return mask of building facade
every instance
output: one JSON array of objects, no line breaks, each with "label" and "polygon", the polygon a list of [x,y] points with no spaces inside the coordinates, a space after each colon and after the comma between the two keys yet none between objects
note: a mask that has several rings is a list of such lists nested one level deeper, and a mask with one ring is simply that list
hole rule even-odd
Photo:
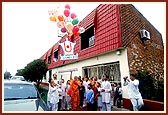
[{"label": "building facade", "polygon": [[[123,76],[129,76],[130,72],[131,71],[135,72],[137,70],[148,70],[157,80],[164,79],[164,48],[161,34],[156,30],[153,26],[133,5],[129,4],[101,4],[94,10],[89,14],[80,22],[79,26],[84,27],[86,31],[78,37],[72,37],[71,41],[77,43],[74,47],[74,53],[78,53],[78,59],[70,60],[60,60],[60,54],[63,55],[63,49],[59,46],[59,42],[64,42],[67,36],[62,37],[60,41],[52,46],[41,58],[43,60],[48,64],[49,70],[44,81],[48,82],[46,81],[51,77],[53,73],[57,73],[58,77],[63,76],[64,80],[68,80],[70,75],[70,71],[72,71],[73,76],[85,76],[92,77],[97,76],[100,80],[103,74],[107,74],[109,76],[109,80],[113,82],[119,82],[123,83]],[[124,93],[122,98],[127,98],[127,94],[126,92],[127,88],[123,87]]]}]

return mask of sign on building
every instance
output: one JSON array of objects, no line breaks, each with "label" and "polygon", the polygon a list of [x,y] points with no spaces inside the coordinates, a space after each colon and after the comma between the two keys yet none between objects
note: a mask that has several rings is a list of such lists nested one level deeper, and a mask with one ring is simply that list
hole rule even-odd
[{"label": "sign on building", "polygon": [[74,54],[74,47],[76,43],[74,43],[69,41],[67,37],[65,41],[66,42],[60,43],[58,44],[62,47],[64,54],[65,55],[61,55],[60,53],[60,60],[65,60],[78,59],[78,53]]}]

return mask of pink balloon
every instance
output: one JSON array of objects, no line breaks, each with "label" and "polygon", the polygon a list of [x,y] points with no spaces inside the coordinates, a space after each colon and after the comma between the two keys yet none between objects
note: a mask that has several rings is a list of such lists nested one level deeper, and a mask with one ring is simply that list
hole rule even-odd
[{"label": "pink balloon", "polygon": [[61,32],[65,33],[66,32],[66,28],[64,27],[65,28],[61,28]]},{"label": "pink balloon", "polygon": [[72,33],[77,33],[79,31],[79,27],[78,26],[74,26],[72,31],[74,32]]},{"label": "pink balloon", "polygon": [[74,13],[71,13],[71,18],[73,19],[77,17],[78,16]]},{"label": "pink balloon", "polygon": [[64,10],[64,14],[67,18],[70,14],[70,11],[67,9]]},{"label": "pink balloon", "polygon": [[58,22],[57,23],[58,28],[63,28],[64,26],[64,22],[62,21]]},{"label": "pink balloon", "polygon": [[68,4],[66,4],[65,7],[66,8],[70,10],[70,5]]}]

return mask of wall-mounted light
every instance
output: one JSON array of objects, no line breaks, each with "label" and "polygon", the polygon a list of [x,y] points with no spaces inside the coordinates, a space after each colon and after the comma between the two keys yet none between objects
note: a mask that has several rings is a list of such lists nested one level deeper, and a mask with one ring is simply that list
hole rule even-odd
[{"label": "wall-mounted light", "polygon": [[120,49],[119,51],[118,49],[116,52],[117,55],[120,55],[121,53]]}]

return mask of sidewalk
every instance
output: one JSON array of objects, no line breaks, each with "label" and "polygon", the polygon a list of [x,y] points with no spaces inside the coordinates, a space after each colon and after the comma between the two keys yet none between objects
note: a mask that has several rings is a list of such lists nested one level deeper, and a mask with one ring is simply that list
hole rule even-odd
[{"label": "sidewalk", "polygon": [[123,108],[124,107],[118,108],[117,106],[113,106],[112,111],[131,111],[131,110]]}]

